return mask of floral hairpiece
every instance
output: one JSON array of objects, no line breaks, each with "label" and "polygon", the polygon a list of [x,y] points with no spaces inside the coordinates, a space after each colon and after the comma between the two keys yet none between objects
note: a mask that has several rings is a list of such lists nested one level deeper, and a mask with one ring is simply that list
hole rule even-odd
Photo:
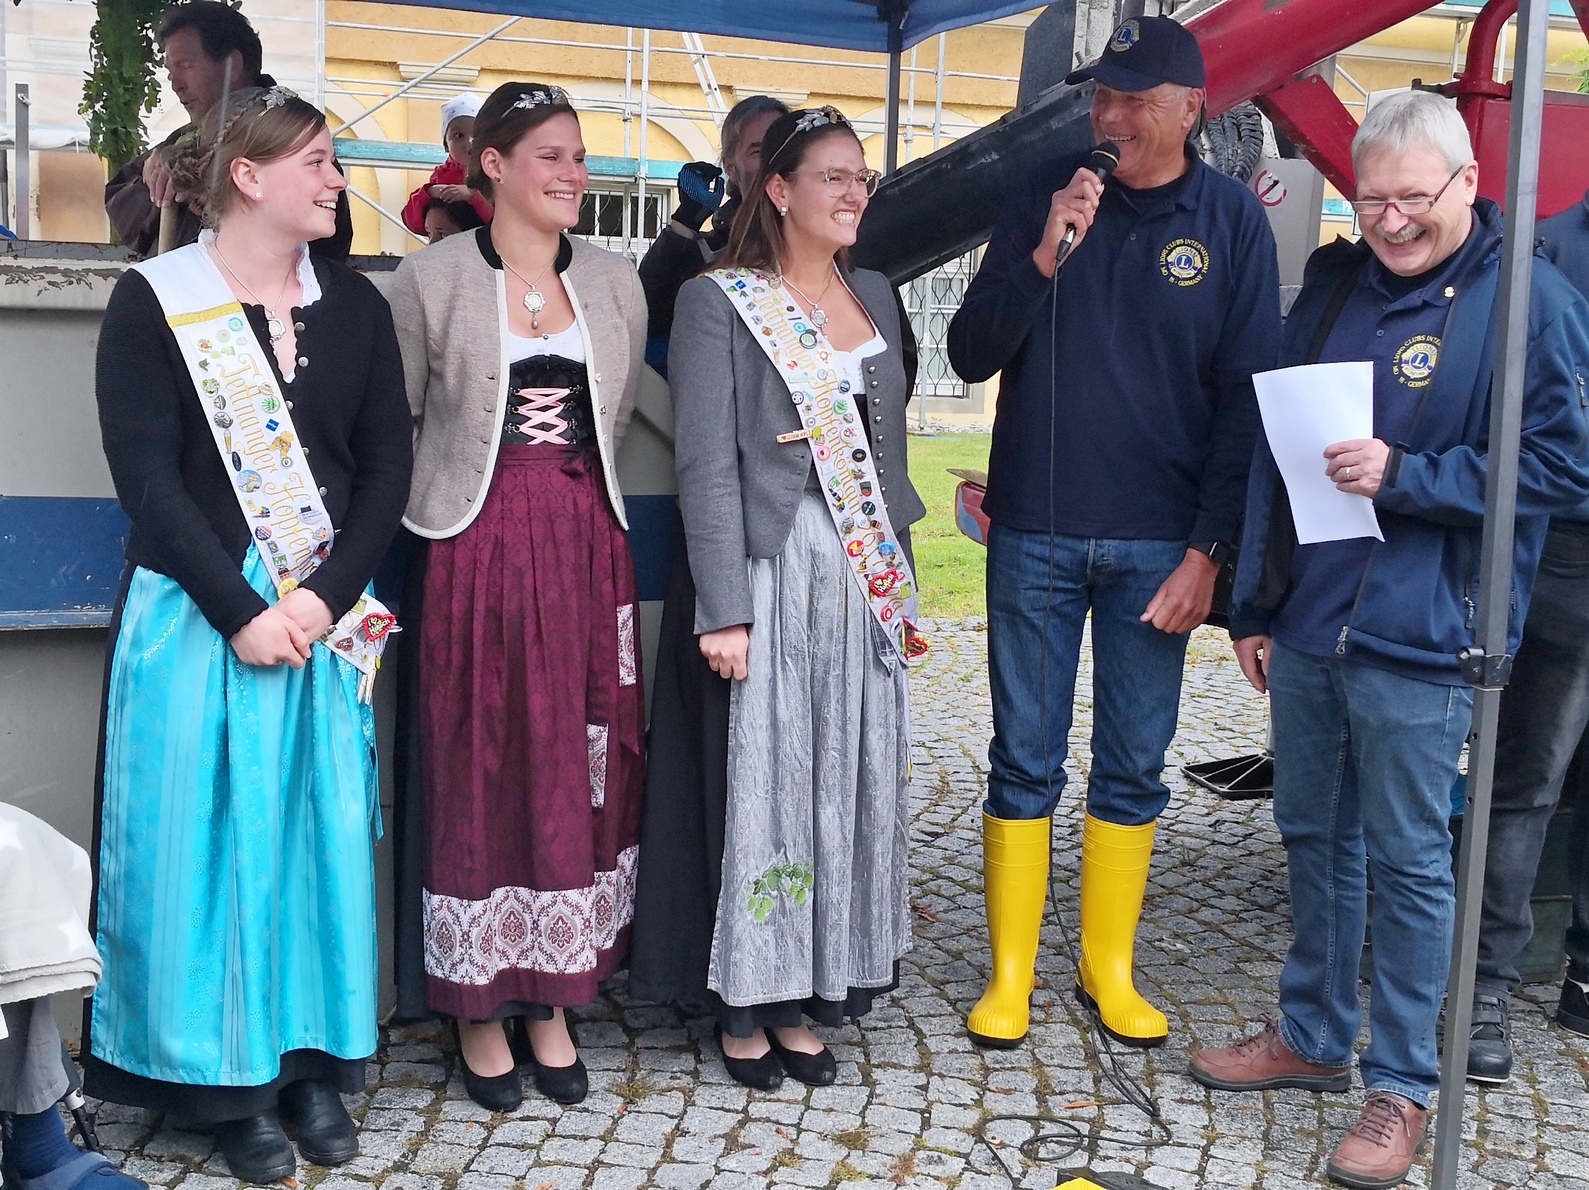
[{"label": "floral hairpiece", "polygon": [[290,99],[298,98],[297,93],[285,87],[278,85],[268,88],[263,97],[264,109],[269,110],[282,106]]},{"label": "floral hairpiece", "polygon": [[796,135],[808,133],[825,126],[852,128],[851,123],[840,110],[830,104],[823,107],[803,110],[796,113],[794,128],[773,153],[762,152],[763,161],[769,161],[776,157],[790,142]]},{"label": "floral hairpiece", "polygon": [[795,121],[795,133],[806,133],[826,125],[834,125],[850,127],[850,121],[833,105],[826,105],[820,108],[804,110]]},{"label": "floral hairpiece", "polygon": [[528,110],[536,106],[548,105],[555,106],[570,106],[567,93],[563,88],[554,85],[545,87],[537,87],[521,93],[518,98],[511,106],[514,109]]}]

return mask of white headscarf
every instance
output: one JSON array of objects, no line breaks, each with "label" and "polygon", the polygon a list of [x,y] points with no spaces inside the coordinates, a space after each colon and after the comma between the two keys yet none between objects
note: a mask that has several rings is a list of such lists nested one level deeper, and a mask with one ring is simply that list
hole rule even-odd
[{"label": "white headscarf", "polygon": [[445,147],[447,131],[453,121],[461,117],[475,117],[483,106],[483,100],[478,96],[469,92],[463,92],[444,102],[441,111],[442,142]]}]

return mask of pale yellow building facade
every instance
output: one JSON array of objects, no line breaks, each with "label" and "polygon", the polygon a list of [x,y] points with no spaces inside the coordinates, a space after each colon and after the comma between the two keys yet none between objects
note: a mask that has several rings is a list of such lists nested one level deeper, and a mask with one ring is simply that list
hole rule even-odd
[{"label": "pale yellow building facade", "polygon": [[[871,161],[881,167],[886,71],[882,55],[708,36],[698,40],[704,55],[691,56],[682,34],[522,19],[341,135],[438,146],[440,103],[464,88],[483,96],[509,80],[534,80],[562,85],[579,109],[587,150],[594,155],[655,163],[716,159],[718,140],[709,89],[715,83],[723,109],[749,94],[770,93],[795,106],[833,104],[857,123]],[[346,125],[394,90],[503,24],[500,16],[340,0],[328,0],[326,8],[326,106],[335,126]],[[1001,117],[1014,105],[1025,19],[1016,18],[949,33],[941,40],[934,38],[906,56],[900,161],[907,161]],[[429,171],[356,168],[349,175],[354,187],[393,213]],[[367,202],[355,208],[355,252],[402,251],[404,237]],[[596,176],[593,186],[611,185],[617,178]],[[661,189],[670,187],[671,172],[662,169]]]}]

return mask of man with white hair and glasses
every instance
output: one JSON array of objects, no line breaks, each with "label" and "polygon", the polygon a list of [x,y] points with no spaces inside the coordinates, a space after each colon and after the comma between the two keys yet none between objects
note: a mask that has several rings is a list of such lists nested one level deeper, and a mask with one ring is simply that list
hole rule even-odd
[{"label": "man with white hair and glasses", "polygon": [[[1287,324],[1283,365],[1372,360],[1375,437],[1330,445],[1318,463],[1340,490],[1373,499],[1383,537],[1299,545],[1283,484],[1266,443],[1260,440],[1253,465],[1231,618],[1237,656],[1251,684],[1271,694],[1276,763],[1274,813],[1287,850],[1294,937],[1279,983],[1280,1019],[1232,1048],[1200,1051],[1192,1060],[1191,1077],[1215,1089],[1347,1091],[1361,1016],[1356,980],[1367,920],[1367,875],[1374,885],[1371,1040],[1359,1063],[1367,1098],[1357,1122],[1330,1157],[1326,1174],[1347,1187],[1386,1187],[1402,1181],[1427,1128],[1429,1101],[1438,1084],[1436,1025],[1450,960],[1454,906],[1448,799],[1471,720],[1472,692],[1459,670],[1458,654],[1475,643],[1502,220],[1497,204],[1477,197],[1478,170],[1466,128],[1449,100],[1416,90],[1386,99],[1370,110],[1352,145],[1362,242],[1337,241],[1316,251]],[[1535,261],[1520,450],[1509,650],[1517,647],[1548,520],[1589,498],[1583,377],[1589,367],[1589,306],[1548,262]]]}]

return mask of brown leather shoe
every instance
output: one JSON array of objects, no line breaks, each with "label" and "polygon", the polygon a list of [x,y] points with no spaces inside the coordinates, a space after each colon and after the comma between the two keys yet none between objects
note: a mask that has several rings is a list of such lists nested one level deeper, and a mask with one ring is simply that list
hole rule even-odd
[{"label": "brown leather shoe", "polygon": [[1190,1074],[1196,1082],[1214,1089],[1235,1091],[1295,1088],[1324,1092],[1340,1092],[1348,1090],[1351,1084],[1351,1067],[1326,1067],[1307,1062],[1292,1052],[1282,1039],[1274,1022],[1266,1018],[1264,1027],[1259,1033],[1230,1048],[1201,1050],[1191,1059]]},{"label": "brown leather shoe", "polygon": [[1429,1113],[1405,1097],[1388,1091],[1372,1091],[1369,1095],[1357,1122],[1335,1150],[1327,1165],[1326,1172],[1331,1181],[1359,1190],[1380,1190],[1400,1184],[1408,1174],[1414,1155],[1424,1139]]}]

